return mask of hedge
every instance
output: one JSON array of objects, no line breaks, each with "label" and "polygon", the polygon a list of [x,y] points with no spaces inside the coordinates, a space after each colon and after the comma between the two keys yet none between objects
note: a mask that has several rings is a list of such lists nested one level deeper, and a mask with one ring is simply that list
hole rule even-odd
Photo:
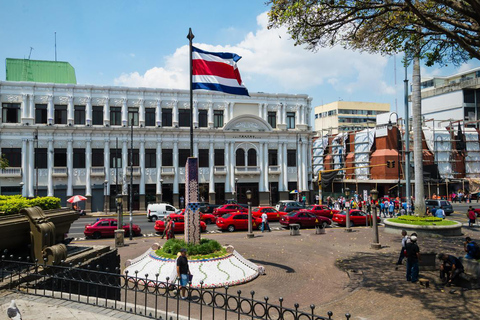
[{"label": "hedge", "polygon": [[186,248],[190,259],[211,258],[219,257],[225,255],[226,251],[220,244],[220,243],[214,240],[204,238],[200,240],[200,243],[195,245],[193,244],[187,244],[184,240],[178,239],[171,239],[166,242],[163,247],[157,250],[156,253],[159,256],[167,258],[176,258],[177,254],[182,248]]},{"label": "hedge", "polygon": [[60,208],[60,199],[55,197],[40,197],[29,199],[23,197],[19,195],[15,195],[13,196],[0,196],[0,216],[6,215],[17,214],[20,210],[24,208],[37,206],[44,210],[55,209]]}]

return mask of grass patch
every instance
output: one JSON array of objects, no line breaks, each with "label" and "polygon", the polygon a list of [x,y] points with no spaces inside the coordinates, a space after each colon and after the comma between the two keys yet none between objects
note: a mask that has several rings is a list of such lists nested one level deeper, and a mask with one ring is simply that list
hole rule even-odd
[{"label": "grass patch", "polygon": [[186,248],[189,259],[207,259],[221,257],[227,254],[226,250],[221,246],[219,242],[214,240],[208,239],[201,239],[199,244],[195,245],[191,244],[187,244],[184,240],[178,239],[170,239],[159,249],[155,252],[158,256],[172,259],[176,259],[177,255],[181,248]]},{"label": "grass patch", "polygon": [[402,217],[386,219],[388,221],[396,223],[400,223],[413,225],[417,225],[432,226],[436,225],[438,226],[453,225],[457,224],[456,222],[448,220],[444,220],[440,218],[432,217],[427,217],[407,216],[400,216]]}]

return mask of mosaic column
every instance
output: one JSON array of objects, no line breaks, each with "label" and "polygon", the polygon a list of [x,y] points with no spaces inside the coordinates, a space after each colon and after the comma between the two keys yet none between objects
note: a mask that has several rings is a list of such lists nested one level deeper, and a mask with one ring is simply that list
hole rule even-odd
[{"label": "mosaic column", "polygon": [[200,237],[201,233],[199,208],[198,197],[199,186],[198,185],[198,158],[189,157],[187,160],[185,174],[185,222],[185,242],[188,243],[196,244],[200,242]]}]

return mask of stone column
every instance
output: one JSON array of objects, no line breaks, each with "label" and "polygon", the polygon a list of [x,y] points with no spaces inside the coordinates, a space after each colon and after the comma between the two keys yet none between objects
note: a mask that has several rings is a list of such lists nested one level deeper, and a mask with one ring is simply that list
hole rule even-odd
[{"label": "stone column", "polygon": [[308,160],[307,153],[308,141],[304,142],[303,141],[302,152],[302,172],[301,170],[302,176],[302,182],[303,190],[307,191],[308,189],[309,191],[308,184]]},{"label": "stone column", "polygon": [[299,142],[297,136],[297,144],[298,150],[297,148],[296,169],[297,187],[299,192],[303,191],[302,188],[303,187],[302,182],[301,172],[302,154],[302,142]]},{"label": "stone column", "polygon": [[229,116],[230,114],[229,109],[230,111],[230,106],[231,104],[227,102],[225,103],[224,118],[224,124],[225,124],[230,120]]},{"label": "stone column", "polygon": [[122,123],[123,127],[130,126],[130,124],[128,121],[128,110],[127,99],[125,98],[123,98],[122,101],[121,116],[122,114]]},{"label": "stone column", "polygon": [[109,98],[108,95],[105,99],[104,112],[104,122],[105,126],[109,126],[110,124],[110,111]]},{"label": "stone column", "polygon": [[284,176],[286,173],[283,169],[283,162],[285,161],[283,155],[283,142],[279,141],[278,144],[278,164],[280,169],[280,173],[278,177],[278,191],[281,192],[285,191],[284,185],[283,182]]},{"label": "stone column", "polygon": [[127,204],[126,203],[126,199],[125,195],[129,194],[128,193],[127,171],[128,163],[128,142],[126,137],[123,138],[122,147],[122,183],[122,191],[124,206],[124,208],[128,208]]},{"label": "stone column", "polygon": [[231,180],[230,176],[235,174],[230,169],[231,160],[230,157],[230,149],[231,143],[226,141],[225,146],[225,165],[226,169],[225,184],[225,195],[226,197],[228,192],[231,196],[231,185],[230,180]]},{"label": "stone column", "polygon": [[209,149],[209,203],[214,204],[215,202],[215,187],[214,162],[215,164],[214,155],[214,146],[213,137],[210,138]]},{"label": "stone column", "polygon": [[139,109],[139,126],[141,127],[145,127],[145,110],[144,99],[139,99],[140,106]]},{"label": "stone column", "polygon": [[28,191],[28,197],[33,198],[34,196],[34,144],[34,139],[29,139],[28,142],[28,166],[22,168],[28,168],[28,184],[23,187],[28,187],[27,189]]},{"label": "stone column", "polygon": [[172,116],[172,123],[173,127],[178,127],[178,101],[176,100],[173,101]]},{"label": "stone column", "polygon": [[85,168],[86,174],[85,191],[85,195],[87,199],[85,205],[85,210],[87,211],[91,211],[92,192],[91,179],[92,154],[91,141],[90,137],[88,137],[86,141],[85,156],[86,163]]},{"label": "stone column", "polygon": [[92,106],[91,97],[86,97],[86,124],[87,126],[91,126],[92,124],[92,111],[93,113]]},{"label": "stone column", "polygon": [[72,196],[73,194],[73,140],[70,138],[67,142],[67,197]]},{"label": "stone column", "polygon": [[48,118],[47,123],[48,121],[48,125],[52,125],[53,124],[54,116],[54,110],[53,97],[52,95],[48,95],[47,110]]},{"label": "stone column", "polygon": [[174,139],[173,150],[173,164],[175,172],[174,174],[173,189],[173,205],[178,208],[180,204],[179,197],[179,169],[178,148],[178,136],[175,135],[173,139]]},{"label": "stone column", "polygon": [[[28,110],[29,112],[28,103],[28,96],[29,95],[25,94],[20,95],[22,96],[21,104],[22,118],[21,122],[24,123],[26,123],[29,116]],[[25,189],[25,184],[24,187]]]},{"label": "stone column", "polygon": [[270,198],[268,182],[268,148],[266,143],[262,142],[260,145],[260,152],[259,150],[260,156],[260,180],[259,199],[260,205],[270,205]]},{"label": "stone column", "polygon": [[260,170],[259,181],[259,192],[261,193],[265,191],[265,182],[263,178],[264,178],[265,165],[264,162],[264,151],[263,153],[265,143],[264,142],[260,142],[259,146],[259,150],[257,154],[257,166],[258,164]]},{"label": "stone column", "polygon": [[140,212],[145,210],[145,141],[143,137],[142,137],[140,141],[139,158],[140,177],[139,188],[139,192],[140,204],[139,208]]},{"label": "stone column", "polygon": [[161,172],[162,164],[162,143],[159,137],[157,141],[156,154],[156,201],[159,202],[163,202],[162,199],[162,186],[161,182],[162,178]]},{"label": "stone column", "polygon": [[233,119],[233,109],[235,104],[234,102],[230,102],[229,105],[230,105],[229,110],[229,121]]},{"label": "stone column", "polygon": [[54,196],[53,181],[53,177],[54,157],[54,148],[53,139],[49,139],[48,142],[48,150],[47,155],[48,161],[48,175],[47,180],[48,178],[47,189],[47,196],[52,197]]},{"label": "stone column", "polygon": [[208,127],[209,129],[213,129],[214,127],[214,114],[213,103],[209,103],[208,106]]},{"label": "stone column", "polygon": [[29,94],[29,118],[31,119],[31,123],[34,124],[35,122],[35,97],[32,93],[30,96]]},{"label": "stone column", "polygon": [[287,200],[288,198],[288,194],[290,190],[288,188],[288,168],[287,153],[288,145],[286,141],[283,145],[283,173],[284,171],[283,179],[284,191],[285,191],[283,195],[286,198],[282,199],[281,197],[281,200]]},{"label": "stone column", "polygon": [[258,116],[261,118],[263,118],[263,103],[258,103]]},{"label": "stone column", "polygon": [[106,138],[105,136],[104,149],[104,159],[105,181],[107,181],[107,184],[106,189],[104,185],[104,204],[103,206],[104,210],[109,211],[110,207],[110,195],[111,183],[112,181],[110,177],[110,141],[108,135]]},{"label": "stone column", "polygon": [[198,158],[199,153],[198,142],[196,141],[194,141],[193,152],[193,157]]},{"label": "stone column", "polygon": [[193,104],[193,124],[194,128],[198,128],[198,101],[194,101]]},{"label": "stone column", "polygon": [[74,103],[73,96],[68,96],[67,113],[67,124],[69,125],[73,125],[74,123]]},{"label": "stone column", "polygon": [[161,127],[162,125],[162,116],[161,101],[162,100],[158,99],[156,101],[156,123],[157,127]]}]

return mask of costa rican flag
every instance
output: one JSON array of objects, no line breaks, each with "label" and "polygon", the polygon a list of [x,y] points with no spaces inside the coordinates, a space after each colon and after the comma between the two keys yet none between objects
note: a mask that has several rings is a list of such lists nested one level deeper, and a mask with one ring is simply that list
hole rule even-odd
[{"label": "costa rican flag", "polygon": [[192,46],[192,90],[208,90],[219,91],[230,94],[241,95],[245,95],[249,96],[248,92],[245,86],[243,85],[240,74],[237,68],[236,62],[242,58],[238,54],[222,52],[221,53],[204,51]]}]

